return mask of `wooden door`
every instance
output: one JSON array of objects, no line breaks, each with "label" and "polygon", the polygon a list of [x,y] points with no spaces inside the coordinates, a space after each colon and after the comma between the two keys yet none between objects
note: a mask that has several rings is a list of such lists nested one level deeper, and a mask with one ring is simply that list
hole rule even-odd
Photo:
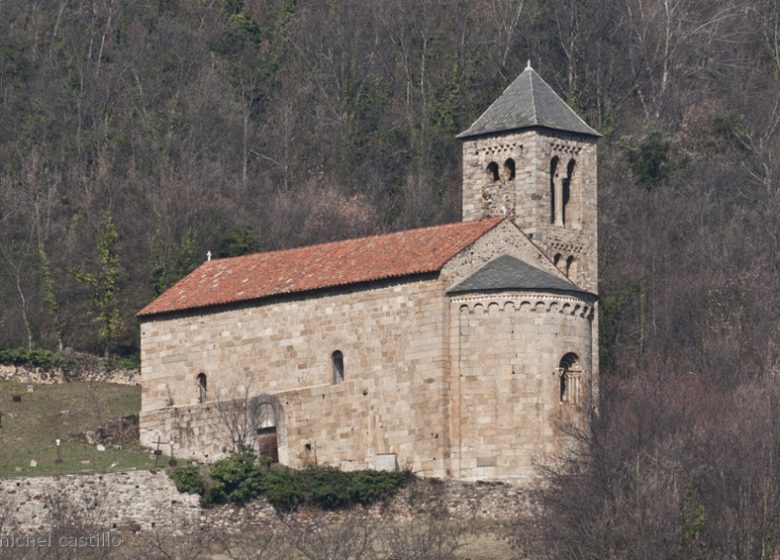
[{"label": "wooden door", "polygon": [[270,457],[273,464],[274,463],[278,463],[278,451],[277,432],[276,427],[269,427],[265,428],[259,428],[257,431],[257,447],[259,457]]}]

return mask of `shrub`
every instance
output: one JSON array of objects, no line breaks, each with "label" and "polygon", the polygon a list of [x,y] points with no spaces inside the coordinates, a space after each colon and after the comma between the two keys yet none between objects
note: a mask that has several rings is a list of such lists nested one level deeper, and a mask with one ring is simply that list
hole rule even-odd
[{"label": "shrub", "polygon": [[198,468],[190,465],[186,465],[169,470],[168,475],[173,481],[178,491],[185,493],[203,495],[205,488],[205,484]]},{"label": "shrub", "polygon": [[267,469],[257,463],[256,457],[248,452],[240,452],[213,464],[210,470],[210,477],[203,494],[203,503],[209,505],[213,504],[230,503],[242,504],[262,494],[265,488],[265,476]]},{"label": "shrub", "polygon": [[283,467],[271,468],[266,480],[265,495],[276,508],[282,510],[289,510],[299,505],[311,505],[326,509],[337,509],[356,504],[366,505],[393,494],[413,478],[411,471],[395,472],[365,470],[346,472],[334,468],[322,467],[312,467],[302,470],[296,470]]},{"label": "shrub", "polygon": [[194,467],[182,467],[169,472],[179,491],[201,494],[203,505],[208,506],[226,503],[243,504],[262,495],[278,510],[289,511],[300,505],[311,505],[326,509],[335,509],[357,504],[369,504],[394,493],[413,478],[412,472],[357,471],[344,472],[334,468],[314,467],[298,470],[279,465],[271,466],[268,462],[257,459],[251,451],[244,451],[212,464],[205,480]]},{"label": "shrub", "polygon": [[110,370],[121,369],[140,369],[140,355],[137,353],[127,355],[117,356],[112,355],[109,359],[107,365]]},{"label": "shrub", "polygon": [[30,349],[24,348],[16,348],[14,349],[0,349],[0,363],[16,365],[24,365],[46,369],[60,368],[66,370],[70,367],[70,361],[65,357],[52,351],[35,348]]}]

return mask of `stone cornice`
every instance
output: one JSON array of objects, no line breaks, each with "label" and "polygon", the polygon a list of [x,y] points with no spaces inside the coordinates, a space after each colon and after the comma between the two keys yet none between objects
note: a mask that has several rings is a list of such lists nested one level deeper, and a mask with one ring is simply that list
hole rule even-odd
[{"label": "stone cornice", "polygon": [[516,292],[502,292],[480,295],[471,295],[452,297],[451,302],[455,305],[459,305],[460,313],[467,312],[471,313],[486,312],[492,307],[505,311],[558,313],[580,317],[589,320],[593,318],[594,305],[574,295],[542,293]]}]

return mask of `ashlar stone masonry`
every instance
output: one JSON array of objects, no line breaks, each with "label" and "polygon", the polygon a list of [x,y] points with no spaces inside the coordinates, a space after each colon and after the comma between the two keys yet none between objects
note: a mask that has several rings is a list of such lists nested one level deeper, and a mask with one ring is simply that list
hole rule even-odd
[{"label": "ashlar stone masonry", "polygon": [[155,441],[172,442],[177,457],[209,461],[222,456],[240,443],[293,468],[317,463],[342,468],[410,468],[421,475],[466,480],[488,479],[532,484],[535,464],[556,455],[565,443],[557,427],[561,421],[581,421],[597,404],[597,198],[596,141],[598,137],[529,66],[461,137],[463,141],[463,222],[360,239],[207,262],[140,311],[142,351],[142,409],[140,424],[142,444],[153,448]]}]

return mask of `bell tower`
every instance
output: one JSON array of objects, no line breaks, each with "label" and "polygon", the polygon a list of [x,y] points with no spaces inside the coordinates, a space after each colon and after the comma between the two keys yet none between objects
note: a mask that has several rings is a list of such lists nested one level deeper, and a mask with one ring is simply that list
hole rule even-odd
[{"label": "bell tower", "polygon": [[463,143],[463,221],[470,221],[493,215],[507,215],[537,244],[566,276],[581,288],[593,293],[597,291],[597,141],[600,135],[580,118],[531,67],[527,67],[467,130],[457,136]]}]

